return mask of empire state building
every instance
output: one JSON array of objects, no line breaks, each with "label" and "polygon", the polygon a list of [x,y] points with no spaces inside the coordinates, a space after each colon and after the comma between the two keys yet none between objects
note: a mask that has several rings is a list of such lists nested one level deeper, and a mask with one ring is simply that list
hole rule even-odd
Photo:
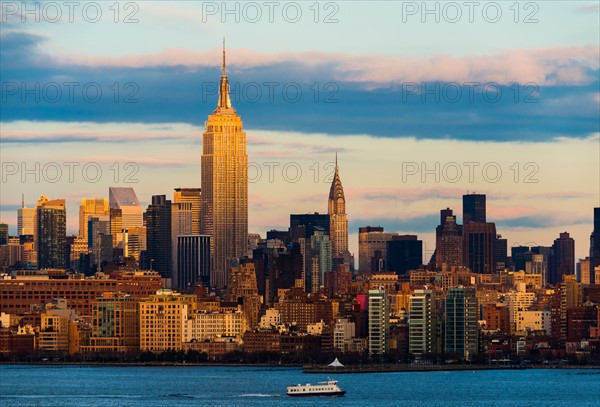
[{"label": "empire state building", "polygon": [[242,129],[242,120],[231,104],[228,80],[226,72],[226,57],[225,48],[223,43],[222,75],[220,80],[218,105],[206,121],[203,136],[201,164],[201,215],[201,233],[212,237],[211,242],[212,264],[210,282],[213,287],[222,288],[227,284],[230,268],[238,259],[247,254],[248,224],[248,157],[246,151],[246,134]]}]

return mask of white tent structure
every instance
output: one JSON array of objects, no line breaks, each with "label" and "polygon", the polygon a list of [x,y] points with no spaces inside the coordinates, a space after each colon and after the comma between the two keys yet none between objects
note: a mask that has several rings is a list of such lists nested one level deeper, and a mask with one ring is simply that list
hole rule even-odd
[{"label": "white tent structure", "polygon": [[339,362],[338,358],[335,358],[335,360],[327,366],[334,367],[344,367],[344,365]]}]

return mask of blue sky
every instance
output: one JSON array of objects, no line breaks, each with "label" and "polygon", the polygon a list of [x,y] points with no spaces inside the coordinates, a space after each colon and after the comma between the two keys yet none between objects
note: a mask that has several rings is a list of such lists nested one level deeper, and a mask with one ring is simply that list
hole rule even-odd
[{"label": "blue sky", "polygon": [[[600,204],[600,93],[599,8],[597,2],[483,2],[470,12],[464,2],[428,2],[425,14],[422,2],[279,2],[271,23],[264,2],[229,3],[231,13],[225,15],[220,2],[142,2],[82,2],[70,17],[65,3],[26,2],[30,14],[23,15],[22,2],[2,2],[0,37],[2,184],[0,217],[13,227],[22,192],[31,206],[41,194],[68,199],[69,231],[76,233],[77,201],[83,197],[107,196],[108,186],[123,183],[130,161],[136,165],[135,188],[142,203],[147,204],[152,194],[170,194],[176,186],[198,186],[203,122],[215,106],[222,36],[226,36],[233,103],[244,121],[249,141],[249,161],[263,171],[250,186],[250,228],[259,233],[288,224],[288,214],[326,210],[328,166],[338,150],[352,234],[363,224],[383,224],[388,230],[418,234],[430,245],[439,210],[449,205],[460,213],[461,195],[469,191],[487,192],[490,218],[511,244],[527,241],[549,244],[565,229],[575,237],[578,257],[587,255],[593,207]],[[64,162],[99,165],[104,174],[95,183],[78,172],[72,183],[67,178]],[[22,167],[54,171],[56,162],[64,173],[51,180],[51,173],[21,178]],[[466,176],[469,162],[479,163],[473,181]],[[433,169],[441,177],[421,176],[421,169]],[[281,172],[302,170],[299,181]],[[418,164],[419,174],[405,175],[414,162]],[[480,170],[503,171],[497,179]],[[463,171],[460,177],[449,174],[458,167]],[[270,180],[268,168],[277,169]],[[353,234],[350,248],[357,248]],[[253,23],[258,9],[262,17]]]}]

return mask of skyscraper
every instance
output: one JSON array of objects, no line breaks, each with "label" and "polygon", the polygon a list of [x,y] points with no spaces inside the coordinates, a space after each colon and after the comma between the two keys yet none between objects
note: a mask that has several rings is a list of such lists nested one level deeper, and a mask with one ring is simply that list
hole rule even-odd
[{"label": "skyscraper", "polygon": [[445,323],[445,353],[455,353],[467,360],[471,360],[478,351],[478,306],[475,289],[470,287],[451,287],[445,300],[445,310],[446,314]]},{"label": "skyscraper", "polygon": [[227,284],[230,265],[247,254],[248,224],[248,157],[246,151],[246,133],[242,130],[243,122],[232,106],[229,95],[229,86],[226,71],[225,50],[223,46],[222,76],[220,81],[218,105],[205,123],[205,130],[203,134],[201,166],[201,218],[201,234],[211,236],[213,262],[212,263],[211,286],[222,288]]},{"label": "skyscraper", "polygon": [[368,294],[368,343],[370,355],[378,355],[386,353],[389,347],[389,335],[388,331],[389,327],[389,309],[387,296],[385,290],[381,289],[371,289]]},{"label": "skyscraper", "polygon": [[173,284],[174,288],[187,291],[192,290],[198,283],[202,283],[206,288],[210,282],[210,236],[202,235],[179,235],[177,238],[177,267],[174,271]]},{"label": "skyscraper", "polygon": [[66,228],[66,207],[64,199],[49,200],[43,195],[37,203],[37,212],[36,216],[37,222],[37,243],[38,269],[49,268],[65,268]]},{"label": "skyscraper", "polygon": [[415,290],[413,295],[409,299],[410,303],[409,322],[409,353],[415,354],[439,353],[439,342],[437,336],[437,322],[436,299],[435,291],[429,290]]},{"label": "skyscraper", "polygon": [[453,213],[452,209],[447,208],[440,211],[440,225],[436,227],[436,268],[441,269],[443,264],[450,266],[461,266],[463,263],[462,230],[462,225],[456,224],[456,217]]},{"label": "skyscraper", "polygon": [[554,262],[553,274],[548,282],[552,284],[556,284],[562,282],[562,275],[575,275],[575,244],[574,239],[571,238],[568,232],[559,233],[559,238],[555,239],[553,244]]},{"label": "skyscraper", "polygon": [[386,254],[386,271],[392,271],[399,275],[404,275],[410,270],[416,270],[423,262],[423,245],[421,240],[418,240],[416,235],[402,235],[398,236],[393,236],[391,240],[387,241]]},{"label": "skyscraper", "polygon": [[324,286],[325,282],[325,273],[332,271],[332,265],[331,244],[330,239],[323,229],[317,227],[305,246],[305,253],[306,259],[305,264],[307,268],[305,272],[306,279],[305,284],[306,291],[316,293],[320,291]]},{"label": "skyscraper", "polygon": [[473,273],[496,273],[496,245],[497,237],[495,224],[486,222],[486,194],[467,194],[463,196],[463,224],[462,228],[463,240],[463,264],[471,269]]},{"label": "skyscraper", "polygon": [[496,241],[497,237],[495,223],[469,222],[463,225],[463,264],[468,267],[475,273],[483,273],[490,274],[496,272]]},{"label": "skyscraper", "polygon": [[178,236],[183,235],[192,235],[193,218],[192,211],[192,202],[179,202],[177,203],[172,203],[171,208],[171,223],[172,269],[174,274],[178,269]]},{"label": "skyscraper", "polygon": [[388,232],[384,232],[384,228],[380,226],[368,226],[359,228],[359,272],[374,272],[384,270],[384,262],[386,258],[387,245],[387,241],[398,235],[397,233]]},{"label": "skyscraper", "polygon": [[91,216],[103,216],[109,214],[109,209],[107,199],[103,198],[82,198],[81,203],[79,210],[79,236],[86,244],[88,241],[88,222]]},{"label": "skyscraper", "polygon": [[316,228],[320,228],[328,235],[330,235],[330,227],[331,225],[330,216],[326,214],[320,214],[316,211],[315,213],[305,214],[290,214],[290,224],[289,233],[291,241],[297,241],[301,238],[309,238],[313,235]]},{"label": "skyscraper", "polygon": [[126,229],[132,227],[143,227],[143,210],[133,188],[129,187],[109,187],[109,207],[115,209],[121,209],[121,228]]},{"label": "skyscraper", "polygon": [[89,216],[87,224],[88,235],[87,237],[88,247],[93,256],[93,264],[97,265],[99,270],[103,263],[106,263],[112,261],[112,237],[110,227],[110,220],[108,215],[100,215],[98,216]]},{"label": "skyscraper", "polygon": [[8,244],[8,240],[9,236],[8,231],[8,224],[6,223],[0,223],[0,245],[3,245]]},{"label": "skyscraper", "polygon": [[166,199],[166,195],[154,195],[150,204],[146,212],[146,221],[147,245],[146,254],[152,270],[157,271],[163,278],[167,279],[172,278],[172,237],[171,233],[172,223],[172,216],[171,201]]},{"label": "skyscraper", "polygon": [[26,208],[24,207],[17,210],[17,236],[28,235],[35,235],[36,222],[35,221],[36,212],[36,208]]},{"label": "skyscraper", "polygon": [[191,206],[192,215],[192,230],[191,234],[195,235],[200,234],[201,230],[201,188],[175,188],[174,195],[173,203],[191,202],[192,208]]},{"label": "skyscraper", "polygon": [[[595,267],[600,266],[600,207],[596,207],[594,210],[594,218],[593,222],[594,226],[593,231],[590,237],[590,255],[589,255],[591,262],[591,270],[594,270]],[[596,282],[598,285],[600,282]]]},{"label": "skyscraper", "polygon": [[486,223],[486,194],[474,194],[469,194],[463,195],[463,224],[467,224],[469,222],[475,222]]},{"label": "skyscraper", "polygon": [[336,154],[336,161],[334,177],[330,189],[328,201],[328,214],[330,218],[330,235],[332,247],[332,256],[337,258],[342,256],[348,249],[348,222],[345,209],[345,197],[340,177]]}]

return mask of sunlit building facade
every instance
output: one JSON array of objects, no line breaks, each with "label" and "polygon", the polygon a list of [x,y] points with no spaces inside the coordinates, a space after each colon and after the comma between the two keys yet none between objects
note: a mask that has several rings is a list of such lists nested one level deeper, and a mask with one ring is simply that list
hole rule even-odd
[{"label": "sunlit building facade", "polygon": [[201,206],[201,234],[211,236],[213,262],[212,264],[211,285],[221,289],[227,284],[229,267],[241,257],[247,254],[248,234],[248,157],[246,151],[246,135],[242,128],[243,124],[241,118],[232,106],[229,94],[229,85],[226,73],[225,50],[223,50],[223,60],[218,105],[205,123],[205,131],[203,135],[201,166]]}]

